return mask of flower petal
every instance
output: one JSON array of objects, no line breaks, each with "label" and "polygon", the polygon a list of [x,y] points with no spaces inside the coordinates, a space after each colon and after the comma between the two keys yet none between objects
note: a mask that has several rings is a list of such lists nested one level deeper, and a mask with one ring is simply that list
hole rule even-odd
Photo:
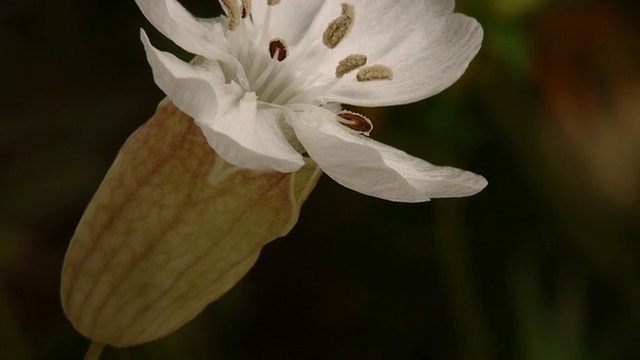
[{"label": "flower petal", "polygon": [[[324,81],[330,80],[339,61],[351,54],[365,54],[368,58],[368,64],[383,64],[393,68],[393,80],[357,82],[353,74],[348,75],[327,94],[318,100],[325,102],[330,101],[365,106],[382,106],[409,103],[434,95],[451,85],[462,75],[481,46],[483,30],[476,20],[461,14],[452,14],[454,2],[449,0],[406,0],[388,1],[350,0],[355,7],[356,17],[352,31],[335,49],[324,51],[322,62],[316,67],[317,75]],[[314,0],[314,7],[319,9],[316,18],[309,25],[305,35],[300,42],[300,46],[312,43],[322,37],[322,33],[330,21],[340,14],[340,0]],[[288,2],[278,6],[293,8],[301,7]]]},{"label": "flower petal", "polygon": [[298,137],[313,160],[333,179],[344,186],[365,194],[392,201],[409,202],[420,202],[439,197],[461,197],[476,194],[486,186],[487,182],[483,177],[460,169],[436,166],[391,147],[385,145],[361,135],[339,124],[334,114],[325,110],[308,106],[296,106],[300,116],[292,125]]},{"label": "flower petal", "polygon": [[[325,20],[322,15],[329,12],[321,10],[331,1],[323,0],[287,1],[275,6],[268,6],[266,0],[254,1],[252,7],[253,21],[257,29],[262,29],[264,22],[267,9],[271,8],[269,32],[270,37],[279,37],[285,39],[289,47],[293,50],[300,41],[310,32],[314,34],[318,40],[321,39],[322,32],[328,24]],[[338,2],[338,12],[333,14],[333,18],[339,15],[340,6]]]},{"label": "flower petal", "polygon": [[175,0],[134,0],[150,23],[168,38],[185,50],[194,54],[205,56],[211,58],[211,54],[226,52],[227,45],[224,40],[224,26],[216,19],[200,19],[196,18],[183,7],[180,3]]},{"label": "flower petal", "polygon": [[[206,71],[184,62],[170,53],[161,51],[152,46],[145,32],[141,29],[141,37],[156,83],[174,103],[182,111],[194,118],[215,117],[219,109],[220,102],[216,95],[216,86],[221,86],[225,84],[223,74],[219,68],[212,67]],[[234,91],[236,96],[239,96],[238,91]]]},{"label": "flower petal", "polygon": [[285,173],[294,172],[304,165],[303,157],[290,146],[280,127],[280,122],[283,115],[281,110],[274,108],[257,109],[257,98],[255,93],[246,93],[237,106],[232,107],[226,112],[215,118],[208,118],[201,121],[197,121],[211,146],[228,162],[240,167],[259,170],[264,169],[271,169]]},{"label": "flower petal", "polygon": [[[269,31],[270,37],[280,37],[285,39],[291,50],[301,50],[304,46],[321,40],[323,33],[331,21],[341,14],[341,4],[345,0],[306,0],[304,1],[288,1],[275,6],[268,6],[266,1],[253,1],[253,22],[258,29],[262,29],[267,9],[271,7],[271,17]],[[374,35],[370,38],[378,38],[375,33],[389,33],[397,31],[398,24],[394,24],[396,18],[415,19],[424,20],[425,13],[429,17],[453,13],[454,0],[413,0],[389,1],[351,0],[347,2],[356,6],[356,24],[361,24],[360,32],[366,35],[373,29]],[[375,25],[386,18],[392,26],[393,31],[389,31],[390,27],[382,28]],[[362,35],[357,33],[353,37],[358,37]],[[418,7],[423,11],[414,11]]]},{"label": "flower petal", "polygon": [[202,62],[198,65],[185,63],[171,54],[157,50],[150,43],[143,30],[141,36],[149,62],[153,70],[155,82],[168,96],[180,110],[193,117],[202,130],[209,144],[227,161],[237,166],[255,169],[271,169],[282,172],[293,172],[304,164],[301,155],[290,146],[279,128],[278,118],[279,112],[274,110],[261,110],[257,113],[257,103],[254,93],[245,94],[241,87],[234,83],[225,84],[225,78],[217,62]]},{"label": "flower petal", "polygon": [[460,78],[480,48],[483,35],[482,27],[475,20],[460,14],[453,14],[446,16],[423,20],[420,26],[395,44],[388,43],[386,48],[381,46],[370,58],[370,64],[385,64],[393,69],[393,79],[367,82],[357,82],[353,77],[341,82],[327,97],[330,100],[364,106],[383,106],[410,103],[435,95],[451,85]]},{"label": "flower petal", "polygon": [[452,13],[454,9],[455,5],[455,0],[430,0],[424,4],[429,8],[431,13],[435,15],[443,15]]}]

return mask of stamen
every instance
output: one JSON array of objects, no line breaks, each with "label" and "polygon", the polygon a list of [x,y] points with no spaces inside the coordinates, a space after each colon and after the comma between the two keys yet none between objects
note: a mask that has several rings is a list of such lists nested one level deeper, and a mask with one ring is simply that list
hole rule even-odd
[{"label": "stamen", "polygon": [[269,99],[272,95],[275,90],[280,89],[279,93],[273,101],[271,102],[275,104],[279,104],[287,97],[285,96],[290,96],[289,91],[291,89],[295,91],[297,88],[295,80],[288,82],[288,86],[282,91],[281,87],[283,83],[287,84],[286,78],[290,76],[289,72],[283,71],[279,71],[275,77],[270,80],[268,86],[262,90],[261,94],[265,99]]},{"label": "stamen", "polygon": [[[332,80],[323,84],[315,86],[308,88],[292,97],[286,102],[290,103],[301,102],[306,102],[314,100],[317,96],[322,95],[326,93],[337,84],[340,82],[341,78],[332,78]],[[291,86],[290,89],[287,89],[287,96],[292,96],[291,92],[299,90]]]},{"label": "stamen", "polygon": [[[291,58],[292,63],[289,66],[296,69],[295,73],[300,74],[312,74],[317,73],[318,66],[323,62],[325,55],[330,50],[323,46],[319,38],[306,46],[302,52]],[[289,81],[284,89],[280,88],[280,92],[273,102],[280,104],[290,101],[294,98],[303,98],[310,93],[315,93],[315,88],[325,88],[322,86],[317,86],[301,93],[300,90],[319,82],[310,76],[301,76]],[[267,89],[274,90],[276,85],[281,86],[280,82],[287,77],[290,73],[282,71],[278,75],[274,80],[274,84],[270,85]],[[334,80],[338,80],[336,77]],[[302,61],[298,60],[305,59]]]},{"label": "stamen", "polygon": [[288,52],[286,44],[284,40],[280,38],[275,38],[270,40],[269,47],[269,51],[271,58],[277,59],[279,61],[283,61],[287,56]]},{"label": "stamen", "polygon": [[339,78],[349,73],[354,70],[359,68],[365,65],[367,61],[367,57],[365,55],[357,54],[351,54],[339,62],[335,72],[337,78]]},{"label": "stamen", "polygon": [[242,0],[242,13],[241,17],[244,19],[245,18],[249,15],[251,14],[252,6],[252,0]]},{"label": "stamen", "polygon": [[239,53],[238,60],[242,63],[248,61],[250,49],[252,48],[253,44],[250,44],[250,41],[248,41],[247,30],[247,26],[239,26],[238,31],[237,30],[239,40],[237,42],[239,45]]},{"label": "stamen", "polygon": [[[252,88],[256,93],[259,93],[259,97],[263,99],[267,99],[267,95],[261,90],[262,87],[270,76],[278,63],[277,61],[270,61],[265,69],[264,69],[259,77],[253,81]],[[276,48],[274,56],[279,56],[278,54],[280,50]]]},{"label": "stamen", "polygon": [[[272,6],[268,6],[264,16],[263,23],[258,43],[258,48],[262,48],[267,45],[267,38],[269,30],[271,18]],[[249,72],[249,79],[255,79],[258,75],[259,68],[262,64],[262,56],[255,56],[251,65]]]},{"label": "stamen", "polygon": [[368,136],[372,130],[373,126],[370,120],[364,116],[360,114],[345,110],[338,114],[337,114],[339,122],[344,125],[351,129],[361,133],[364,135]]},{"label": "stamen", "polygon": [[323,42],[328,48],[333,49],[347,36],[353,26],[353,23],[355,19],[355,8],[353,5],[346,3],[342,3],[342,14],[331,22],[328,26],[323,35]]},{"label": "stamen", "polygon": [[238,26],[240,22],[241,14],[239,10],[237,0],[222,0],[222,4],[223,4],[227,11],[227,15],[229,20],[228,26],[229,30],[235,30]]},{"label": "stamen", "polygon": [[357,81],[362,82],[376,80],[392,80],[393,76],[393,72],[391,68],[387,66],[379,64],[375,64],[377,65],[368,66],[360,69],[356,76]]},{"label": "stamen", "polygon": [[[272,6],[268,6],[264,16],[263,23],[260,35],[258,44],[261,46],[265,44],[266,44],[267,36],[269,32],[272,10]],[[274,4],[273,5],[277,5],[277,2]],[[268,4],[271,5],[273,4]]]},{"label": "stamen", "polygon": [[267,3],[269,6],[273,6],[279,4],[281,0],[268,0]]}]

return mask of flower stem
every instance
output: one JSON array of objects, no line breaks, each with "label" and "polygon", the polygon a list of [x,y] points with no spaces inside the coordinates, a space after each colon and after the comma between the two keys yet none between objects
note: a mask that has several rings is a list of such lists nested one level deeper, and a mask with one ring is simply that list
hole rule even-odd
[{"label": "flower stem", "polygon": [[103,343],[98,343],[94,341],[93,340],[84,358],[84,360],[98,360],[104,348],[105,344]]}]

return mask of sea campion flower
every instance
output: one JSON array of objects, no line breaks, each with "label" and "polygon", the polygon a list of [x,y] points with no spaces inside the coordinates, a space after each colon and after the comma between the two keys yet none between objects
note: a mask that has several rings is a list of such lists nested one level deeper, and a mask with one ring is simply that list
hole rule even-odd
[{"label": "sea campion flower", "polygon": [[343,103],[362,106],[384,106],[413,102],[438,93],[459,78],[481,46],[482,29],[474,19],[453,12],[454,0],[348,0],[347,4],[332,0],[276,1],[220,0],[227,15],[212,19],[196,19],[175,0],[135,0],[153,26],[195,56],[189,63],[153,47],[144,31],[140,33],[157,85],[169,96],[159,104],[156,114],[127,140],[85,212],[69,245],[62,273],[61,295],[64,311],[78,331],[95,342],[87,357],[97,356],[103,343],[123,347],[155,340],[179,328],[231,288],[251,268],[265,244],[288,233],[297,220],[302,205],[323,171],[342,185],[368,195],[394,201],[417,202],[436,197],[457,197],[475,194],[487,184],[483,177],[455,168],[436,166],[368,138],[373,124],[362,115],[341,109]]},{"label": "sea campion flower", "polygon": [[486,186],[485,178],[458,169],[436,166],[368,138],[372,125],[364,116],[341,110],[340,103],[363,106],[383,106],[410,103],[436,94],[457,80],[480,48],[483,32],[476,20],[453,12],[454,0],[355,0],[345,3],[335,0],[276,1],[270,0],[252,1],[220,0],[227,15],[214,19],[196,19],[175,0],[135,0],[152,25],[182,48],[197,56],[188,64],[172,55],[153,48],[143,30],[142,38],[157,84],[181,110],[193,117],[214,150],[227,161],[239,167],[294,172],[304,164],[303,157],[310,157],[328,175],[340,184],[364,194],[395,201],[420,202],[435,197],[457,197],[475,194]]}]

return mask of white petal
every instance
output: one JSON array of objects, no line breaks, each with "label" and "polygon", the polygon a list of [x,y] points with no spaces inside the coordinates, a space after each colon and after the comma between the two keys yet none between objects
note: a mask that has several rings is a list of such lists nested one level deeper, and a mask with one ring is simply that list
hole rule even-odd
[{"label": "white petal", "polygon": [[[352,31],[339,46],[332,50],[326,50],[322,61],[315,71],[326,81],[332,78],[337,63],[347,55],[356,53],[368,55],[368,64],[383,64],[392,68],[394,75],[392,81],[375,81],[364,83],[356,82],[354,74],[348,75],[319,101],[332,101],[364,106],[382,106],[409,103],[434,95],[451,85],[462,75],[481,46],[483,30],[476,20],[460,14],[452,14],[454,2],[450,0],[405,0],[389,1],[351,0],[356,12],[356,17]],[[318,40],[329,22],[340,14],[340,0],[316,0],[311,3],[319,11],[300,42],[300,47]],[[282,7],[299,8],[291,2],[284,2],[274,8]],[[273,36],[281,35],[272,31]]]},{"label": "white petal", "polygon": [[480,48],[483,35],[482,27],[473,19],[459,14],[422,20],[419,27],[402,39],[398,39],[396,43],[387,43],[387,47],[379,47],[369,59],[369,64],[385,64],[393,69],[393,79],[367,82],[357,82],[352,76],[341,83],[326,97],[330,100],[364,106],[383,106],[410,103],[435,95],[451,85],[460,78]]},{"label": "white petal", "polygon": [[[319,41],[321,38],[322,33],[328,24],[321,14],[328,13],[328,11],[321,11],[332,1],[322,0],[286,0],[275,6],[268,6],[266,0],[261,0],[257,1],[253,1],[253,11],[252,9],[253,20],[257,29],[261,29],[263,26],[267,9],[271,8],[271,15],[269,30],[270,38],[277,37],[284,38],[292,51],[304,36],[309,32],[313,33]],[[337,17],[340,13],[340,5],[338,2],[338,12],[333,14],[333,17]]]},{"label": "white petal", "polygon": [[225,85],[223,76],[220,70],[212,68],[205,71],[190,64],[186,63],[169,53],[160,51],[151,45],[145,32],[141,29],[141,39],[144,45],[148,60],[152,68],[155,82],[163,90],[179,109],[194,118],[216,117],[220,103],[216,95],[215,87]]},{"label": "white petal", "polygon": [[167,37],[185,50],[194,54],[205,56],[212,58],[212,54],[227,52],[224,37],[224,27],[215,19],[200,19],[196,18],[183,7],[180,3],[175,0],[135,0],[137,4],[147,19],[162,33]]},{"label": "white petal", "polygon": [[168,96],[180,110],[193,117],[202,130],[209,144],[227,161],[237,166],[255,169],[271,169],[283,172],[293,172],[304,164],[301,155],[290,146],[279,129],[277,110],[261,110],[257,113],[255,93],[245,94],[241,87],[234,83],[226,84],[223,74],[216,62],[207,62],[197,66],[183,62],[171,54],[157,50],[150,43],[143,30],[141,36],[156,83]]},{"label": "white petal", "polygon": [[257,99],[255,93],[246,93],[237,106],[231,107],[228,111],[214,119],[209,118],[202,121],[196,119],[203,131],[210,145],[228,162],[240,167],[260,170],[265,169],[271,169],[281,172],[289,173],[297,170],[305,164],[302,156],[291,147],[280,129],[280,118],[283,114],[281,110],[274,108],[257,109]]},{"label": "white petal", "polygon": [[[330,22],[341,14],[341,5],[345,0],[306,0],[304,1],[284,1],[276,6],[271,6],[271,17],[269,29],[270,37],[280,37],[286,40],[289,47],[293,50],[300,44],[301,47],[322,39],[322,35]],[[423,20],[425,16],[429,17],[452,13],[454,6],[454,0],[403,0],[389,1],[351,0],[347,2],[356,6],[356,24],[360,25],[354,29],[355,33],[354,38],[374,32],[367,38],[379,39],[377,33],[388,34],[397,31],[400,24],[396,23],[397,18],[408,20],[418,19]],[[269,7],[266,1],[253,1],[253,21],[258,29],[262,28],[266,12]],[[353,39],[352,43],[357,43],[363,39]],[[391,25],[384,27],[379,25]]]},{"label": "white petal", "polygon": [[322,109],[308,106],[299,106],[299,119],[291,123],[298,137],[313,160],[333,179],[344,186],[365,194],[392,201],[409,202],[420,202],[439,197],[461,197],[476,194],[486,186],[487,182],[483,177],[460,169],[436,166],[398,150],[375,141],[354,132],[338,123],[334,114]]},{"label": "white petal", "polygon": [[430,0],[425,2],[425,6],[429,8],[430,13],[437,15],[443,15],[452,13],[454,9],[455,5],[455,0]]}]

